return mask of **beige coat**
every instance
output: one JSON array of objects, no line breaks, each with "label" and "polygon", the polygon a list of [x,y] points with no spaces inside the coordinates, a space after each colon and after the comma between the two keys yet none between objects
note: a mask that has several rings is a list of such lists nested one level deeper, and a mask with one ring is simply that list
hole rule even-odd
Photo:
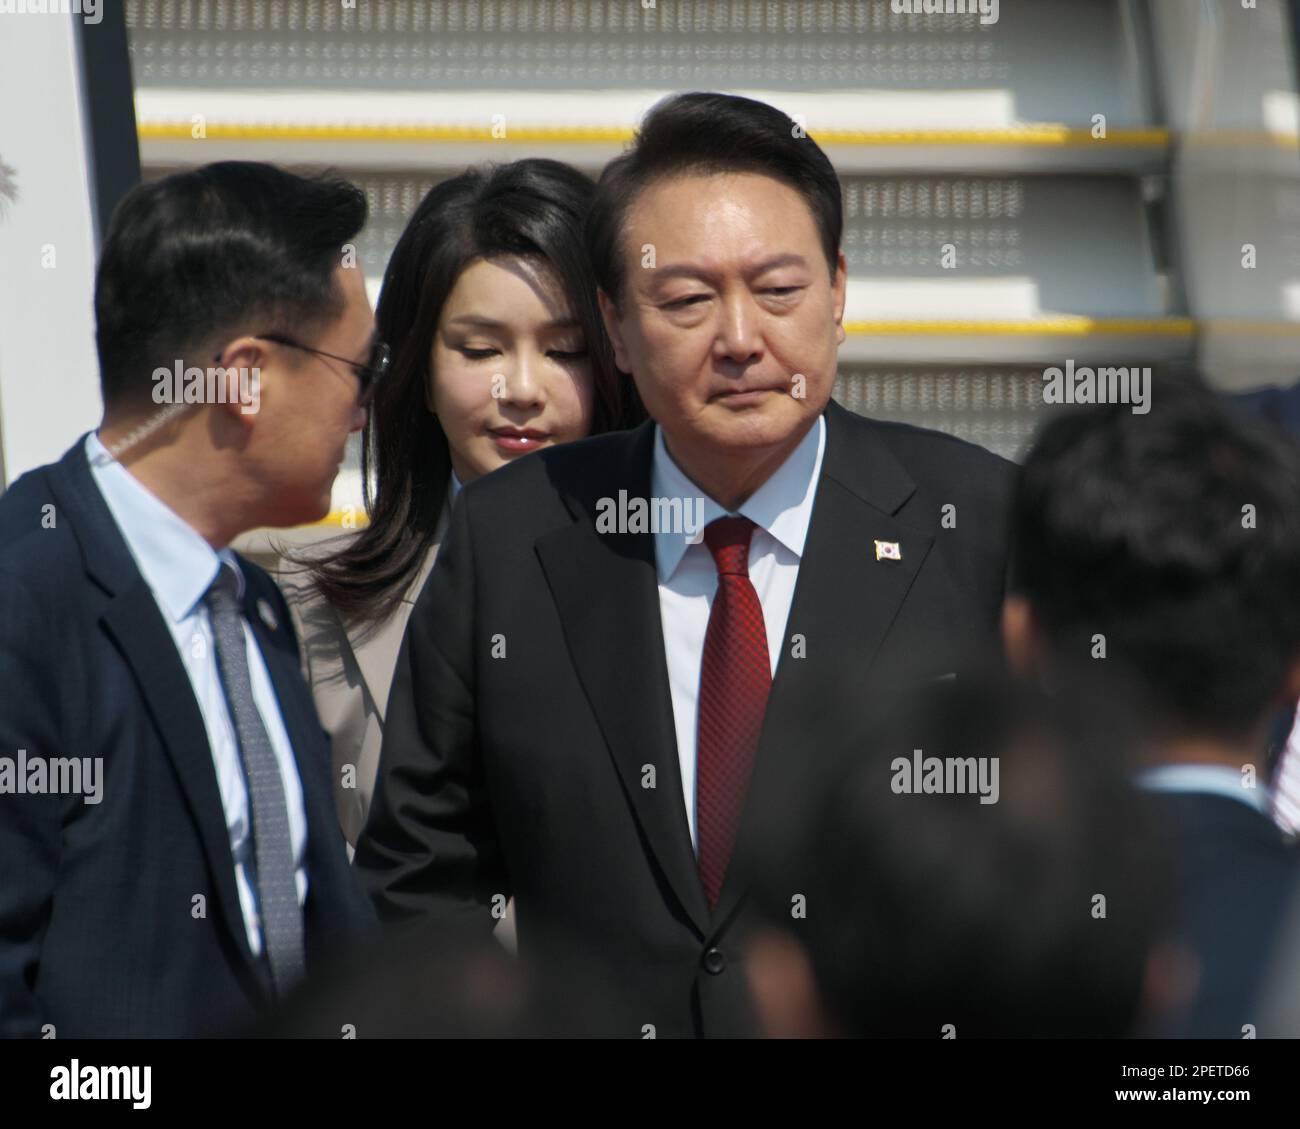
[{"label": "beige coat", "polygon": [[[374,792],[383,733],[383,721],[395,666],[409,614],[433,565],[449,518],[445,508],[430,548],[413,583],[392,615],[380,622],[348,633],[338,612],[322,596],[304,573],[283,565],[275,575],[285,595],[300,639],[303,673],[311,689],[319,717],[331,741],[333,786],[340,824],[349,846],[354,848],[365,822]],[[329,550],[335,552],[343,541],[331,538]]]},{"label": "beige coat", "polygon": [[[411,586],[389,619],[348,634],[337,611],[325,600],[303,572],[282,564],[270,569],[284,592],[300,642],[303,674],[309,684],[322,726],[329,735],[332,751],[332,775],[336,809],[351,857],[366,820],[375,788],[383,735],[383,724],[395,666],[410,612],[433,566],[448,523],[450,506],[445,506],[436,529],[434,540]],[[501,945],[512,954],[517,951],[513,897],[493,932]],[[321,551],[337,552],[345,540],[332,539]]]}]

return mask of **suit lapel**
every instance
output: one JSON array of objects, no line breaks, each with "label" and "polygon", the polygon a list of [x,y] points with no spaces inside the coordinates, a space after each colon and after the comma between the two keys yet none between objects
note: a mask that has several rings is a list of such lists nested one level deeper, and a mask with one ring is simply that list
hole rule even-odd
[{"label": "suit lapel", "polygon": [[50,472],[51,490],[70,522],[81,548],[85,569],[107,594],[101,621],[129,665],[170,759],[200,839],[214,883],[221,917],[259,986],[261,982],[249,945],[236,887],[228,832],[203,718],[171,634],[151,592],[135,564],[90,471],[82,438]]},{"label": "suit lapel", "polygon": [[[774,682],[772,686],[733,859],[739,857],[758,832],[755,813],[762,798],[780,795],[784,781],[802,778],[808,761],[843,734],[834,729],[847,703],[861,703],[877,651],[932,546],[932,536],[901,523],[896,516],[915,491],[914,483],[867,422],[831,401],[826,412],[826,446],[810,524]],[[715,928],[724,922],[739,904],[743,889],[735,866],[730,868],[712,918]],[[876,560],[874,540],[899,544],[902,560]],[[801,636],[803,657],[794,657],[794,637]]]},{"label": "suit lapel", "polygon": [[[642,831],[681,906],[703,935],[707,928],[708,907],[699,879],[684,806],[661,624],[653,535],[596,532],[596,495],[583,492],[584,483],[566,499],[575,523],[540,538],[535,546],[554,598],[576,671],[584,687]],[[588,477],[615,498],[621,488],[631,498],[649,498],[654,425],[647,423],[632,433],[612,481],[596,474]],[[634,657],[640,667],[633,678],[617,660],[618,653]],[[645,766],[655,766],[655,787],[645,787]],[[614,631],[618,636],[617,654],[610,640]]]},{"label": "suit lapel", "polygon": [[[840,717],[844,702],[860,701],[876,654],[932,546],[933,537],[901,522],[898,515],[915,491],[914,482],[867,422],[831,401],[826,410],[826,447],[805,549],[755,763],[735,856],[758,831],[753,797],[772,794],[832,734],[818,733],[812,719]],[[575,665],[646,838],[684,909],[704,935],[715,932],[737,909],[745,890],[731,867],[717,905],[711,915],[699,879],[684,808],[660,613],[652,534],[598,533],[595,528],[596,495],[573,487],[567,498],[575,523],[539,539],[536,548],[552,592]],[[645,424],[630,436],[624,459],[613,479],[591,475],[612,497],[625,488],[629,498],[649,498],[654,424]],[[610,657],[610,630],[618,631],[620,651],[645,660],[635,681]],[[876,561],[874,540],[899,544],[902,560]],[[657,787],[642,786],[644,765],[656,765]],[[802,636],[803,658],[792,657],[792,638]]]}]

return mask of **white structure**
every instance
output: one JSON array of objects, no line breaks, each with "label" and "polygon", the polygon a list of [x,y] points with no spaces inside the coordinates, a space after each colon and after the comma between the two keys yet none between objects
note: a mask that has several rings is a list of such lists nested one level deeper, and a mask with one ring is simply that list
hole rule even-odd
[{"label": "white structure", "polygon": [[98,423],[100,412],[92,301],[97,242],[94,227],[94,205],[74,18],[68,14],[0,14],[0,157],[12,170],[18,199],[0,208],[0,486],[62,453],[79,434]]},{"label": "white structure", "polygon": [[[838,398],[856,411],[946,428],[1011,456],[1024,449],[1042,410],[1042,369],[1054,365],[1140,365],[1171,357],[1196,357],[1225,388],[1300,379],[1300,180],[1294,38],[1281,0],[1000,0],[996,24],[972,15],[897,15],[885,0],[406,0],[124,0],[145,176],[233,156],[300,166],[332,165],[366,188],[373,218],[359,248],[373,295],[390,248],[429,185],[475,162],[550,155],[595,172],[627,142],[640,115],[665,93],[712,88],[760,97],[786,110],[823,145],[843,178],[850,285]],[[0,157],[18,166],[23,199],[0,232],[0,407],[8,473],[53,456],[98,413],[89,340],[89,221],[71,37],[54,17],[0,18],[0,84],[23,114],[0,117]],[[336,488],[336,510],[360,504],[355,457]],[[43,272],[33,248],[55,241],[59,270]],[[1256,266],[1243,266],[1244,245],[1257,248]]]}]

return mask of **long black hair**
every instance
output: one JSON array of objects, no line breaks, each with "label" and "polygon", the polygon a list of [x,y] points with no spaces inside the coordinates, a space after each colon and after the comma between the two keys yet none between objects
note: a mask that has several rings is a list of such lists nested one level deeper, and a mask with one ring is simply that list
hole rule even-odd
[{"label": "long black hair", "polygon": [[377,388],[362,435],[361,476],[369,524],[337,552],[307,565],[317,588],[346,620],[365,623],[385,620],[408,589],[433,542],[449,484],[451,465],[447,438],[440,423],[428,411],[426,399],[432,343],[443,306],[462,271],[475,260],[511,257],[542,259],[554,270],[570,301],[586,340],[594,384],[592,434],[633,426],[645,415],[631,382],[618,372],[596,299],[596,282],[582,242],[582,224],[595,192],[594,181],[570,166],[550,159],[530,158],[506,164],[475,167],[430,189],[412,216],[388,263],[376,311],[377,334],[393,348],[392,368]]}]

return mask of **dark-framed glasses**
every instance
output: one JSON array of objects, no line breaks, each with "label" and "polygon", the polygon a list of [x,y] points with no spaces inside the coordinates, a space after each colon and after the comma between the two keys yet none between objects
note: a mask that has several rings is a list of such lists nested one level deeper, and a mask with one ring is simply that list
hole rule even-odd
[{"label": "dark-framed glasses", "polygon": [[305,345],[283,335],[271,334],[258,334],[255,338],[342,362],[351,367],[358,377],[360,384],[358,402],[362,405],[368,404],[373,398],[377,384],[387,371],[391,362],[391,350],[387,344],[378,340],[373,343],[369,355],[364,363]]}]

